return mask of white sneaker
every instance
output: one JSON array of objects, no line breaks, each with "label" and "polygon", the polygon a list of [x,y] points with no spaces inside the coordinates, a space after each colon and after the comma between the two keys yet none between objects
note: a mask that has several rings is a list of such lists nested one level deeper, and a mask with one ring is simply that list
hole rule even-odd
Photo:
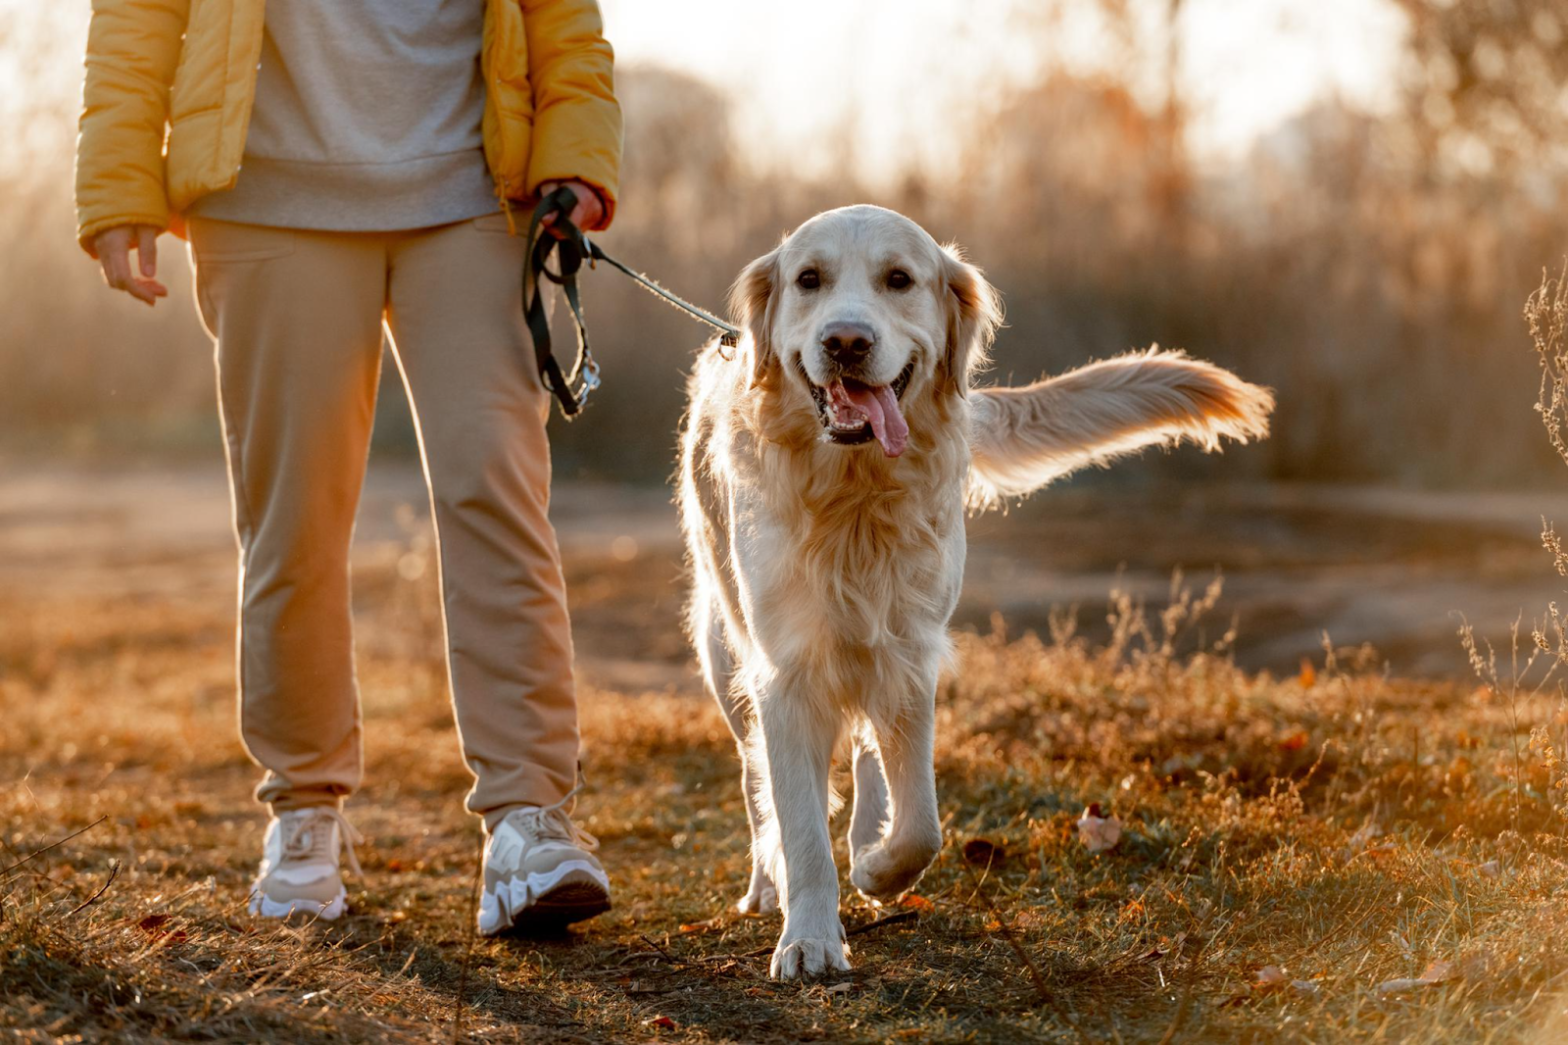
[{"label": "white sneaker", "polygon": [[351,844],[363,839],[335,807],[313,807],[283,812],[270,821],[265,837],[263,860],[249,896],[249,912],[263,917],[284,918],[297,913],[332,921],[341,916],[346,906],[346,893],[339,871],[340,855],[346,852],[351,871],[358,876],[361,872]]},{"label": "white sneaker", "polygon": [[478,928],[481,935],[494,936],[510,931],[522,933],[557,932],[569,924],[594,917],[610,908],[609,881],[593,851],[599,846],[596,838],[576,826],[560,806],[548,807],[524,807],[511,811],[491,833],[484,852],[484,889],[479,905]]}]

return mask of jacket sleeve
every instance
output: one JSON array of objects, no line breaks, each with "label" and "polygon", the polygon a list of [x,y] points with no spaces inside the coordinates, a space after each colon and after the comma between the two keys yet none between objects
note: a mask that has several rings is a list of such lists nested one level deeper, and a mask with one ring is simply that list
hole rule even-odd
[{"label": "jacket sleeve", "polygon": [[522,0],[529,59],[529,79],[535,103],[533,138],[525,189],[534,196],[542,181],[577,178],[595,187],[605,203],[605,216],[599,228],[608,227],[614,215],[618,193],[622,148],[622,114],[614,92],[612,48],[605,38],[598,0]]},{"label": "jacket sleeve", "polygon": [[164,146],[170,89],[180,55],[191,0],[93,0],[86,55],[86,70],[76,155],[75,186],[79,243],[92,255],[92,240],[102,231],[125,224],[145,224],[167,229],[171,217],[165,189]]}]

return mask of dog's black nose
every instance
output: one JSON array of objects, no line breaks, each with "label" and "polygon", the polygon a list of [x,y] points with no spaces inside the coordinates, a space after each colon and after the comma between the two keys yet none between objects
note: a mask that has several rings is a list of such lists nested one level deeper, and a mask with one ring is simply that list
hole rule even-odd
[{"label": "dog's black nose", "polygon": [[838,322],[827,325],[822,332],[821,342],[828,357],[839,365],[850,366],[862,362],[870,353],[875,344],[875,335],[872,329],[863,324],[852,322]]}]

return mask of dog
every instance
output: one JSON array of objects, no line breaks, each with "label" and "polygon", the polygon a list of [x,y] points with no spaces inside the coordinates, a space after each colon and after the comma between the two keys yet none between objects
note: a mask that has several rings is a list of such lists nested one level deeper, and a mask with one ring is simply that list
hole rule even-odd
[{"label": "dog", "polygon": [[849,969],[829,825],[835,802],[828,775],[837,743],[846,734],[852,745],[853,805],[848,834],[852,886],[872,900],[890,901],[914,886],[943,844],[934,777],[934,710],[938,677],[952,650],[947,628],[964,576],[966,511],[999,505],[1077,469],[1154,445],[1191,441],[1206,449],[1266,436],[1273,395],[1211,364],[1157,349],[1112,358],[1024,388],[973,388],[1003,317],[999,294],[956,248],[940,246],[920,225],[891,210],[861,205],[821,213],[743,270],[730,297],[742,337],[732,350],[715,341],[701,351],[689,382],[689,409],[682,426],[679,502],[693,581],[688,623],[706,685],[723,709],[740,750],[753,853],[750,886],[737,905],[741,912],[783,911],[783,926],[769,966],[773,978],[792,979]]}]

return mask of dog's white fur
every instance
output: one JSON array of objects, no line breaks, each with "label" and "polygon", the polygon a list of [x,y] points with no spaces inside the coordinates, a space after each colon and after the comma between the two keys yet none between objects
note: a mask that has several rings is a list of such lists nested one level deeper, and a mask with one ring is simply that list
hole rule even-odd
[{"label": "dog's white fur", "polygon": [[[1152,445],[1191,440],[1206,448],[1266,435],[1272,395],[1209,364],[1157,349],[1112,359],[1022,388],[970,388],[1002,317],[998,294],[955,249],[941,247],[915,223],[891,211],[859,205],[818,215],[742,273],[731,301],[745,334],[734,352],[712,343],[701,354],[690,382],[691,407],[683,429],[680,505],[694,579],[690,625],[707,684],[724,709],[740,747],[754,853],[750,887],[737,906],[752,913],[781,906],[785,921],[770,967],[774,977],[791,978],[849,968],[829,832],[831,756],[842,733],[852,738],[854,803],[849,832],[852,884],[867,897],[890,900],[914,885],[943,844],[934,781],[934,702],[939,673],[950,653],[947,625],[958,600],[965,555],[964,511],[1032,491],[1068,472]],[[911,433],[904,454],[889,458],[874,442],[848,447],[829,442],[809,384],[826,385],[838,367],[824,348],[822,330],[844,320],[875,332],[875,346],[855,375],[868,384],[889,384],[908,367],[913,373],[900,401]],[[797,281],[808,267],[819,276],[814,289]],[[895,287],[887,275],[896,268],[912,281]]]}]

